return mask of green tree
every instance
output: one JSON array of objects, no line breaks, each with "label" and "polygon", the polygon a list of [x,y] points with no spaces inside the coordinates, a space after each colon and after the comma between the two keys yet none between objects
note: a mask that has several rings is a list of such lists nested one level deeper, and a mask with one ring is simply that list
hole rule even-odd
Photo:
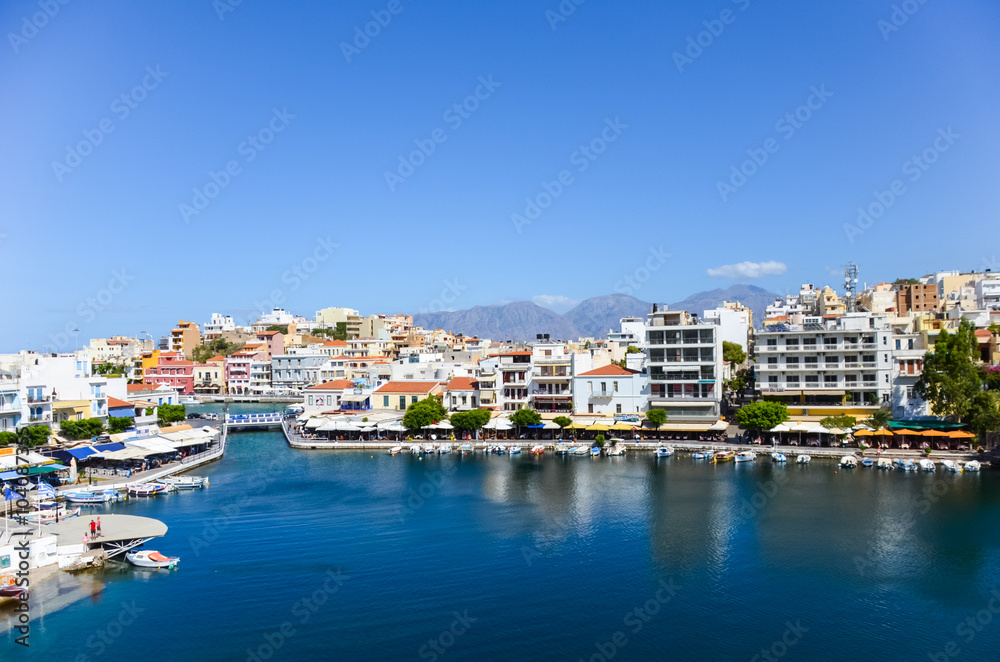
[{"label": "green tree", "polygon": [[968,420],[970,430],[980,436],[981,440],[1000,431],[1000,391],[983,391],[974,396],[970,409]]},{"label": "green tree", "polygon": [[159,424],[165,426],[171,423],[185,420],[186,414],[186,409],[184,405],[159,405],[157,409]]},{"label": "green tree", "polygon": [[521,427],[524,427],[534,425],[541,423],[541,416],[535,411],[531,409],[522,407],[513,413],[510,418],[511,422],[517,427],[519,432]]},{"label": "green tree", "polygon": [[60,432],[72,440],[87,439],[100,435],[104,432],[104,423],[95,417],[76,421],[72,420],[63,421],[60,425]]},{"label": "green tree", "polygon": [[857,420],[855,417],[847,415],[839,415],[835,416],[831,416],[821,419],[820,425],[828,429],[833,428],[838,428],[847,430],[857,425]]},{"label": "green tree", "polygon": [[657,432],[661,426],[666,422],[668,417],[666,411],[662,409],[650,409],[645,415],[647,420],[654,425]]},{"label": "green tree", "polygon": [[0,447],[8,446],[15,443],[17,439],[17,435],[13,432],[7,431],[0,431]]},{"label": "green tree", "polygon": [[641,354],[642,350],[636,346],[630,345],[626,347],[626,354]]},{"label": "green tree", "polygon": [[595,438],[595,445],[599,447],[603,447],[605,444],[605,439],[606,441],[605,435],[601,434],[597,434]]},{"label": "green tree", "polygon": [[473,432],[482,428],[491,419],[491,414],[488,410],[478,409],[452,413],[449,417],[451,424],[458,429]]},{"label": "green tree", "polygon": [[108,433],[115,434],[121,433],[134,426],[134,419],[129,417],[109,417],[108,422]]},{"label": "green tree", "polygon": [[572,424],[572,420],[568,417],[562,416],[553,418],[553,422],[563,429],[567,427]]},{"label": "green tree", "polygon": [[870,417],[866,420],[866,424],[876,429],[886,427],[892,419],[892,413],[890,409],[883,407],[873,412]]},{"label": "green tree", "polygon": [[439,422],[448,418],[447,412],[437,399],[431,395],[426,398],[410,404],[407,408],[402,421],[404,426],[411,430],[421,429],[435,422]]},{"label": "green tree", "polygon": [[729,363],[732,368],[745,362],[747,358],[747,355],[740,344],[723,340],[723,360]]},{"label": "green tree", "polygon": [[1000,334],[1000,324],[996,323],[997,322],[993,322],[988,326],[988,330],[992,335],[996,335]]},{"label": "green tree", "polygon": [[284,335],[288,335],[288,325],[282,325],[272,324],[267,327],[266,331],[275,331],[280,333]]},{"label": "green tree", "polygon": [[124,363],[103,362],[101,363],[94,363],[92,367],[92,374],[99,375],[127,375],[130,368]]},{"label": "green tree", "polygon": [[24,427],[17,431],[17,440],[19,444],[31,448],[42,445],[48,442],[52,431],[46,426],[39,425]]},{"label": "green tree", "polygon": [[750,403],[742,407],[736,414],[736,422],[745,429],[759,431],[768,430],[789,419],[786,404],[774,401],[760,401]]},{"label": "green tree", "polygon": [[318,328],[312,331],[312,334],[318,336],[324,336],[334,340],[347,340],[347,331],[346,322],[337,322],[334,329],[326,328]]},{"label": "green tree", "polygon": [[969,321],[963,318],[954,334],[942,329],[932,352],[925,353],[923,372],[915,387],[921,398],[928,401],[936,415],[944,416],[955,422],[963,421],[969,412],[974,396],[981,391],[982,382],[976,363],[978,356],[978,341],[975,335],[975,326]]}]

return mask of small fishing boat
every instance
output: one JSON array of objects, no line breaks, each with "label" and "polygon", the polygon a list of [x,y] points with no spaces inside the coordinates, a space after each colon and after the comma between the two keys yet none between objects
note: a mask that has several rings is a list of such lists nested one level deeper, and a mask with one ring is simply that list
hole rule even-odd
[{"label": "small fishing boat", "polygon": [[399,445],[391,447],[388,451],[388,454],[392,455],[396,455],[402,451],[402,446],[400,445]]},{"label": "small fishing boat", "polygon": [[166,568],[173,569],[181,560],[177,557],[167,557],[154,550],[142,550],[125,553],[127,560],[135,566],[149,568]]},{"label": "small fishing boat", "polygon": [[968,472],[979,472],[981,468],[980,462],[975,460],[971,460],[973,461],[966,462],[963,468],[963,471]]},{"label": "small fishing boat", "polygon": [[891,470],[893,466],[892,461],[887,458],[878,458],[876,465],[876,469],[881,470]]},{"label": "small fishing boat", "polygon": [[935,464],[929,459],[925,458],[919,460],[919,466],[922,471],[927,472],[935,472]]},{"label": "small fishing boat", "polygon": [[178,400],[179,404],[183,405],[194,406],[201,405],[201,401],[197,398],[192,396],[188,396],[186,397],[182,397]]},{"label": "small fishing boat", "polygon": [[63,495],[69,503],[76,504],[100,504],[110,502],[117,499],[117,493],[112,490],[105,490],[100,492],[87,492],[83,491],[71,492],[64,492]]},{"label": "small fishing boat", "polygon": [[160,483],[173,486],[178,489],[198,489],[207,485],[208,481],[206,477],[189,475],[183,476],[168,476],[157,479]]},{"label": "small fishing boat", "polygon": [[873,459],[869,458],[863,458],[861,461],[862,466],[868,468],[874,466],[875,462]]},{"label": "small fishing boat", "polygon": [[414,444],[416,445],[411,445],[409,448],[409,452],[412,454],[421,454],[424,452],[422,447],[421,446]]},{"label": "small fishing boat", "polygon": [[472,444],[464,444],[460,446],[460,452],[464,454],[465,453],[471,453],[475,450],[474,449]]},{"label": "small fishing boat", "polygon": [[11,600],[20,599],[22,593],[27,593],[28,589],[27,587],[11,584],[0,587],[0,602]]},{"label": "small fishing boat", "polygon": [[907,472],[912,472],[918,470],[918,466],[910,459],[897,459],[896,462],[897,469]]},{"label": "small fishing boat", "polygon": [[81,509],[70,510],[61,505],[59,508],[47,510],[35,511],[22,515],[18,514],[17,518],[21,518],[33,522],[40,522],[44,524],[56,522],[57,520],[71,519],[79,516]]},{"label": "small fishing boat", "polygon": [[715,463],[733,461],[736,455],[736,451],[721,451],[714,453],[712,461]]},{"label": "small fishing boat", "polygon": [[796,456],[796,464],[809,464],[811,461],[811,456],[806,454]]},{"label": "small fishing boat", "polygon": [[756,457],[756,452],[751,450],[746,451],[742,451],[736,454],[734,460],[738,463],[755,461]]},{"label": "small fishing boat", "polygon": [[427,454],[431,454],[436,452],[437,448],[434,444],[428,444],[423,447],[423,452]]},{"label": "small fishing boat", "polygon": [[844,468],[856,468],[858,463],[856,458],[852,455],[848,455],[842,457],[840,461],[840,466]]},{"label": "small fishing boat", "polygon": [[656,449],[655,453],[656,457],[665,457],[670,456],[674,454],[675,450],[672,446],[666,445],[667,446],[662,446]]},{"label": "small fishing boat", "polygon": [[955,461],[951,460],[943,460],[942,465],[947,471],[954,472],[961,472],[961,467],[957,465]]},{"label": "small fishing boat", "polygon": [[572,449],[571,453],[575,455],[585,455],[589,454],[589,447],[584,445],[580,445]]},{"label": "small fishing boat", "polygon": [[711,451],[695,451],[690,454],[693,459],[711,459],[713,452]]},{"label": "small fishing boat", "polygon": [[145,484],[134,484],[128,486],[128,493],[133,496],[137,496],[148,497],[174,490],[173,486],[160,483],[147,483]]},{"label": "small fishing boat", "polygon": [[531,448],[530,452],[536,455],[540,455],[544,453],[545,447],[542,445],[536,445]]},{"label": "small fishing boat", "polygon": [[607,450],[607,456],[622,456],[626,453],[624,445],[616,444]]},{"label": "small fishing boat", "polygon": [[555,448],[555,453],[559,455],[563,455],[568,454],[572,451],[573,447],[571,445],[563,443],[558,443]]},{"label": "small fishing boat", "polygon": [[601,449],[599,446],[595,446],[590,448],[590,453],[592,457],[599,457],[601,454]]},{"label": "small fishing boat", "polygon": [[439,444],[437,450],[438,454],[446,454],[452,451],[452,444]]},{"label": "small fishing boat", "polygon": [[774,463],[784,463],[787,461],[787,457],[782,453],[776,451],[771,453],[771,457]]},{"label": "small fishing boat", "polygon": [[522,450],[520,446],[515,445],[511,445],[513,446],[508,447],[508,452],[513,455],[518,454],[520,454]]}]

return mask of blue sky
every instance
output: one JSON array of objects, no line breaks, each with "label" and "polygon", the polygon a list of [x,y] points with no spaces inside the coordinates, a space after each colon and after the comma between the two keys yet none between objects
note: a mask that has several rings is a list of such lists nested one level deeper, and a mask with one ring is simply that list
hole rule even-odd
[{"label": "blue sky", "polygon": [[[1000,6],[986,0],[903,2],[914,14],[894,13],[893,2],[600,2],[588,0],[563,17],[558,0],[511,3],[424,2],[243,3],[222,12],[227,0],[167,3],[69,2],[48,18],[38,3],[13,0],[0,7],[3,154],[0,164],[0,242],[6,280],[0,350],[67,348],[67,329],[79,328],[80,338],[116,333],[163,335],[179,317],[203,322],[213,311],[234,314],[241,321],[273,301],[303,315],[332,304],[391,314],[537,298],[553,306],[618,290],[654,301],[677,301],[696,291],[747,281],[778,292],[797,290],[799,282],[837,283],[845,261],[854,259],[868,283],[942,269],[999,267],[997,181]],[[858,224],[858,208],[884,204],[881,216]]]}]

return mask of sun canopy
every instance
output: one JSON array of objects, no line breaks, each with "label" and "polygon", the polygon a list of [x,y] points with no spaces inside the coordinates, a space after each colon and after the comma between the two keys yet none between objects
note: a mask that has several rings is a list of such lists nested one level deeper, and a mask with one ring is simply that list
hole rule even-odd
[{"label": "sun canopy", "polygon": [[308,420],[304,426],[308,429],[314,429],[319,428],[323,426],[328,423],[329,419],[321,417],[316,417]]},{"label": "sun canopy", "polygon": [[769,431],[778,433],[782,432],[786,432],[791,431],[789,427],[783,423],[781,423],[776,426],[770,429]]},{"label": "sun canopy", "polygon": [[561,429],[559,425],[552,421],[549,421],[543,424],[542,428],[546,430],[557,430]]},{"label": "sun canopy", "polygon": [[907,429],[901,429],[897,430],[893,430],[894,434],[902,435],[922,436],[922,432],[919,432]]},{"label": "sun canopy", "polygon": [[922,436],[926,436],[945,437],[949,436],[949,433],[941,430],[927,430],[923,432]]},{"label": "sun canopy", "polygon": [[588,428],[584,425],[580,423],[573,423],[565,428],[565,429],[570,430],[583,430]]},{"label": "sun canopy", "polygon": [[826,428],[821,425],[815,425],[806,431],[811,434],[830,434],[831,430]]},{"label": "sun canopy", "polygon": [[873,430],[872,435],[877,436],[892,436],[892,432],[883,428],[879,429],[874,431]]},{"label": "sun canopy", "polygon": [[834,427],[829,429],[829,433],[831,434],[838,435],[842,435],[847,433],[843,430],[844,429]]},{"label": "sun canopy", "polygon": [[610,427],[606,425],[602,424],[594,423],[596,424],[591,425],[586,428],[587,431],[595,431],[600,432],[609,431]]},{"label": "sun canopy", "polygon": [[100,452],[89,446],[75,448],[66,450],[67,453],[79,461],[87,458]]},{"label": "sun canopy", "polygon": [[630,424],[623,422],[618,422],[609,427],[609,430],[618,431],[631,431],[634,426]]},{"label": "sun canopy", "polygon": [[952,431],[947,433],[949,438],[973,438],[977,435],[971,432],[958,430],[959,431]]},{"label": "sun canopy", "polygon": [[441,421],[428,426],[426,426],[430,429],[451,430],[455,428],[450,422],[446,421]]},{"label": "sun canopy", "polygon": [[710,426],[709,426],[708,430],[713,431],[720,431],[728,429],[728,422],[726,421],[720,420]]},{"label": "sun canopy", "polygon": [[871,430],[863,429],[864,430],[859,430],[854,433],[854,436],[859,437],[870,436],[874,436],[874,434]]}]

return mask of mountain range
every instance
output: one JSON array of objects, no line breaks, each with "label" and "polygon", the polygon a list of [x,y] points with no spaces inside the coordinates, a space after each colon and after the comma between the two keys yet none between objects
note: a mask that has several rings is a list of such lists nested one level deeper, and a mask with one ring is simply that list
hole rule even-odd
[{"label": "mountain range", "polygon": [[[613,294],[588,298],[562,315],[529,301],[518,301],[500,305],[477,306],[464,310],[414,314],[413,319],[415,325],[432,329],[438,328],[457,333],[499,341],[512,340],[534,340],[538,334],[547,334],[553,339],[575,339],[581,337],[606,337],[609,331],[619,331],[620,318],[631,316],[644,317],[650,312],[652,304],[624,294]],[[713,309],[724,300],[739,301],[753,310],[756,324],[763,320],[764,310],[778,295],[753,285],[734,285],[728,288],[699,292],[678,303],[668,305],[671,310],[684,310],[701,315],[705,309]]]}]

